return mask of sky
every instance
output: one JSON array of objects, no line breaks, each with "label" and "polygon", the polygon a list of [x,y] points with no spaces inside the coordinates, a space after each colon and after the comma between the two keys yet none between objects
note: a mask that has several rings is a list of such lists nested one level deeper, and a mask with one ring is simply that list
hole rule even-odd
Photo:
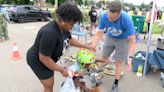
[{"label": "sky", "polygon": [[[153,0],[124,0],[124,2],[128,2],[133,4],[136,5],[141,5],[142,2],[146,3],[144,4],[148,4]],[[156,0],[156,3],[157,7],[164,7],[164,0]],[[122,0],[120,0],[120,1],[121,1]]]}]

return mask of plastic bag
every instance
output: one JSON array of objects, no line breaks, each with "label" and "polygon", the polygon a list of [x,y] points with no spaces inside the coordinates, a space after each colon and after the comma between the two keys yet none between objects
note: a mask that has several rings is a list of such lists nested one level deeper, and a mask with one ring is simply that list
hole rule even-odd
[{"label": "plastic bag", "polygon": [[63,85],[60,90],[60,92],[80,92],[80,89],[75,87],[75,85],[72,78],[68,77],[67,77]]}]

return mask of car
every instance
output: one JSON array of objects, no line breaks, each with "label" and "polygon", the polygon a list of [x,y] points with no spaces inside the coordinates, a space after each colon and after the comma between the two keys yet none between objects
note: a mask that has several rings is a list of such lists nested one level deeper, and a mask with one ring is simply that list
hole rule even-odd
[{"label": "car", "polygon": [[44,20],[48,21],[49,19],[50,17],[51,19],[51,14],[50,12],[46,10],[42,10],[41,8],[31,5],[18,5],[16,6],[11,8],[10,11],[9,15],[10,21],[14,21],[17,22],[22,23],[26,21],[33,20],[38,20],[40,21],[44,19]]}]

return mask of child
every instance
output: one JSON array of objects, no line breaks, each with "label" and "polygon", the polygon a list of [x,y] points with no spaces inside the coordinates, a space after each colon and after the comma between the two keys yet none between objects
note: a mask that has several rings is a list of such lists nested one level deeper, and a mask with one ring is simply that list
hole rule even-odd
[{"label": "child", "polygon": [[[100,92],[99,89],[99,83],[95,83],[97,84],[92,88],[89,88],[85,86],[85,79],[82,77],[86,74],[84,73],[89,70],[90,65],[94,63],[95,61],[95,57],[92,51],[90,51],[86,49],[82,49],[77,53],[76,60],[78,62],[76,62],[68,68],[73,71],[74,73],[75,71],[75,76],[73,78],[75,85],[76,89],[78,87],[80,87],[80,92]],[[99,79],[102,79],[97,77],[99,77],[100,76],[94,76],[96,77]]]}]

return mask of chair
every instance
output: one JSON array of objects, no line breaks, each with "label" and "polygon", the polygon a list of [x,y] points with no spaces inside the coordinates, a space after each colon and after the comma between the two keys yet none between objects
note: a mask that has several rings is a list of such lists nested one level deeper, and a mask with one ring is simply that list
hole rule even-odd
[{"label": "chair", "polygon": [[77,37],[79,41],[80,37],[85,36],[85,43],[87,43],[87,32],[85,31],[80,31],[80,25],[81,24],[78,23],[74,24],[74,25],[72,29],[71,34],[77,36]]}]

